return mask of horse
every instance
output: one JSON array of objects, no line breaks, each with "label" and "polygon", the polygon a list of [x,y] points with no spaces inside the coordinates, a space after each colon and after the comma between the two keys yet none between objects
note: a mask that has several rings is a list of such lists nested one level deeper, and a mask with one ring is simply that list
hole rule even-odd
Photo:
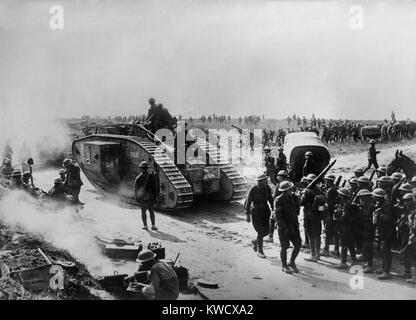
[{"label": "horse", "polygon": [[393,161],[388,164],[387,169],[387,174],[390,175],[394,172],[401,170],[405,173],[407,179],[409,180],[414,176],[416,175],[416,165],[414,161],[408,157],[404,155],[402,151],[396,150],[395,157]]}]

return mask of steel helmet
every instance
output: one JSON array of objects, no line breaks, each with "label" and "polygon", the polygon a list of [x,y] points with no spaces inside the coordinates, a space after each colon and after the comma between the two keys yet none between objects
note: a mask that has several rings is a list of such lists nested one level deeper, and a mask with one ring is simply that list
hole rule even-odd
[{"label": "steel helmet", "polygon": [[58,173],[61,175],[61,174],[65,174],[66,173],[66,169],[60,169]]},{"label": "steel helmet", "polygon": [[288,174],[286,170],[280,170],[277,174],[277,175],[282,176],[286,176],[287,178]]},{"label": "steel helmet", "polygon": [[375,139],[371,139],[369,143],[371,144],[375,144],[376,142],[376,140]]},{"label": "steel helmet", "polygon": [[364,170],[362,168],[358,168],[354,170],[354,173],[357,173],[364,174]]},{"label": "steel helmet", "polygon": [[305,176],[301,178],[300,182],[303,183],[307,183],[308,181],[307,176],[306,178]]},{"label": "steel helmet", "polygon": [[359,197],[370,196],[372,195],[370,191],[366,189],[363,189],[361,190],[357,193],[358,198]]},{"label": "steel helmet", "polygon": [[413,194],[411,193],[407,193],[403,196],[403,200],[415,200]]},{"label": "steel helmet", "polygon": [[285,181],[281,183],[280,182],[278,190],[282,192],[283,192],[290,189],[295,185],[289,181]]},{"label": "steel helmet", "polygon": [[406,183],[402,184],[399,188],[399,190],[406,192],[410,192],[410,194],[413,190],[413,186],[412,185],[408,183]]},{"label": "steel helmet", "polygon": [[264,180],[268,178],[265,174],[262,174],[260,175],[254,180],[259,181]]},{"label": "steel helmet", "polygon": [[276,150],[281,151],[283,151],[285,149],[281,146]]},{"label": "steel helmet", "polygon": [[155,258],[156,256],[156,255],[153,251],[147,249],[145,250],[140,251],[136,260],[136,262],[140,262],[141,263],[149,261]]},{"label": "steel helmet", "polygon": [[355,177],[353,177],[348,180],[349,184],[358,184],[357,178]]},{"label": "steel helmet", "polygon": [[357,182],[362,183],[368,183],[370,182],[369,178],[365,176],[362,176],[358,178],[357,181]]},{"label": "steel helmet", "polygon": [[139,166],[139,167],[144,168],[148,168],[148,163],[146,161],[142,161]]},{"label": "steel helmet", "polygon": [[416,182],[416,176],[414,176],[413,178],[412,176],[411,182]]},{"label": "steel helmet", "polygon": [[71,164],[72,162],[73,161],[69,158],[67,158],[63,160],[63,167],[65,167]]},{"label": "steel helmet", "polygon": [[316,175],[314,174],[308,174],[306,177],[307,180],[312,181],[316,179]]},{"label": "steel helmet", "polygon": [[391,178],[395,180],[401,180],[403,178],[402,174],[398,172],[395,172],[391,174]]},{"label": "steel helmet", "polygon": [[350,191],[348,189],[344,188],[340,188],[338,191],[339,194],[347,197],[351,197],[352,195]]},{"label": "steel helmet", "polygon": [[324,179],[329,180],[335,181],[336,179],[335,175],[331,174],[329,174],[325,176]]},{"label": "steel helmet", "polygon": [[376,189],[372,191],[372,194],[374,197],[383,198],[386,196],[386,192],[382,189],[380,188],[376,188]]},{"label": "steel helmet", "polygon": [[383,176],[379,178],[378,180],[379,182],[383,182],[390,183],[391,182],[391,178],[388,176]]},{"label": "steel helmet", "polygon": [[311,151],[307,151],[305,154],[305,156],[313,156],[313,153]]}]

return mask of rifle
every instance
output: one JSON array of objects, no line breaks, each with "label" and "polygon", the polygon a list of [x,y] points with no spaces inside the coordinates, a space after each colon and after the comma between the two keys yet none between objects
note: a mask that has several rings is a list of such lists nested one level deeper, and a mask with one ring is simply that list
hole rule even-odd
[{"label": "rifle", "polygon": [[326,168],[324,168],[322,172],[311,182],[309,184],[304,190],[312,188],[327,172],[331,169],[336,162],[336,160],[335,159],[332,163],[328,164]]},{"label": "rifle", "polygon": [[344,180],[342,186],[340,187],[344,188],[346,184],[347,180]]},{"label": "rifle", "polygon": [[371,174],[369,179],[370,181],[371,182],[377,170],[376,169],[374,170],[373,171]]},{"label": "rifle", "polygon": [[242,135],[243,129],[233,124],[230,125],[235,128],[239,131],[240,135],[241,133]]},{"label": "rifle", "polygon": [[338,177],[335,184],[338,188],[341,181],[342,177],[342,176],[341,175],[339,176]]}]

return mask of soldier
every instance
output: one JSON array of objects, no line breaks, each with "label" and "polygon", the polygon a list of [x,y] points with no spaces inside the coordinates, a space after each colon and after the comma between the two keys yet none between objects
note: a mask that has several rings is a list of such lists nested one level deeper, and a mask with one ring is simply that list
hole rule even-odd
[{"label": "soldier", "polygon": [[402,276],[403,278],[408,279],[412,278],[411,273],[411,264],[413,256],[414,250],[414,245],[411,244],[409,245],[410,230],[414,217],[416,206],[414,197],[412,193],[406,193],[403,197],[403,206],[401,211],[401,215],[398,221],[398,229],[400,236],[400,252],[404,253],[404,264],[405,270]]},{"label": "soldier", "polygon": [[[288,180],[288,175],[287,171],[283,170],[280,170],[277,175],[277,184],[274,191],[273,198],[274,199],[275,199],[280,195],[279,186],[281,183]],[[270,225],[268,239],[264,241],[273,243],[273,236],[276,225],[275,215],[271,215],[270,218]]]},{"label": "soldier", "polygon": [[264,149],[265,155],[265,160],[264,158],[266,170],[266,174],[269,178],[272,184],[275,186],[277,185],[276,173],[276,169],[274,157],[271,154],[271,148],[268,146],[267,145]]},{"label": "soldier", "polygon": [[353,204],[351,201],[352,194],[349,190],[344,188],[340,188],[338,192],[340,196],[340,203],[336,207],[334,214],[334,219],[338,223],[339,236],[341,248],[341,262],[337,267],[341,269],[347,269],[347,254],[349,250],[352,261],[352,265],[357,264],[357,261],[354,244],[355,232],[355,228],[357,224],[358,218],[359,209],[357,205]]},{"label": "soldier", "polygon": [[329,174],[324,177],[325,182],[326,200],[328,210],[326,211],[326,215],[324,219],[325,233],[325,244],[323,249],[321,253],[322,256],[329,256],[329,246],[333,240],[334,245],[334,249],[333,254],[339,257],[339,241],[338,234],[335,227],[335,222],[333,218],[334,210],[336,205],[338,201],[338,196],[337,187],[334,182],[336,179],[335,175]]},{"label": "soldier", "polygon": [[157,189],[154,174],[148,173],[148,164],[146,161],[142,161],[139,166],[142,171],[136,178],[134,184],[134,193],[137,201],[141,207],[141,214],[143,225],[143,230],[148,230],[147,221],[147,217],[146,212],[149,211],[150,218],[152,225],[151,230],[158,230],[155,224],[154,204],[155,204],[157,196]]},{"label": "soldier", "polygon": [[[288,181],[285,181],[279,184],[279,190],[281,193],[275,200],[274,205],[276,222],[277,220],[279,238],[281,246],[280,254],[282,265],[282,271],[289,273],[293,272],[298,273],[299,271],[295,263],[295,260],[301,248],[301,240],[299,228],[298,217],[300,208],[299,203],[299,199],[291,190],[294,184]],[[294,247],[291,256],[289,267],[287,264],[287,251],[289,247],[289,242],[292,242]]]},{"label": "soldier", "polygon": [[[416,219],[415,198],[410,193],[404,196],[407,203],[408,209],[407,209],[409,213],[407,222],[409,231],[408,243],[402,251],[404,251],[404,259],[405,269],[408,269],[410,272],[410,268],[412,257],[415,261],[416,257]],[[416,284],[416,278],[410,278],[406,280],[409,283]],[[413,197],[413,201],[409,198]]]},{"label": "soldier", "polygon": [[63,166],[66,170],[66,179],[64,183],[64,184],[67,189],[68,194],[72,196],[75,204],[85,205],[79,199],[79,195],[81,191],[81,187],[83,184],[80,174],[80,167],[76,164],[74,164],[72,160],[68,158],[66,158],[63,162]]},{"label": "soldier", "polygon": [[59,170],[58,175],[59,173],[59,177],[65,184],[66,176],[66,170],[62,168],[62,169]]},{"label": "soldier", "polygon": [[25,188],[25,187],[22,180],[22,174],[21,170],[17,169],[15,169],[12,173],[10,179],[10,183],[8,187],[11,190],[24,190]]},{"label": "soldier", "polygon": [[278,154],[276,158],[276,170],[278,171],[283,170],[287,170],[287,159],[285,154],[283,153],[284,149],[283,147],[279,147],[278,150]]},{"label": "soldier", "polygon": [[391,202],[391,198],[392,186],[392,179],[388,176],[381,176],[377,181],[377,188],[379,188],[383,189],[386,193],[389,200],[389,202]]},{"label": "soldier", "polygon": [[[254,251],[257,252],[260,258],[265,258],[263,250],[263,237],[267,235],[269,231],[270,207],[273,211],[273,199],[271,189],[267,183],[267,176],[263,174],[256,178],[257,184],[250,189],[244,207],[248,222],[252,221],[253,226],[257,233],[256,239],[252,241]],[[250,207],[253,203],[253,208]],[[269,208],[268,202],[270,204]]]},{"label": "soldier", "polygon": [[167,129],[172,130],[173,128],[174,121],[172,116],[166,108],[161,104],[159,104],[158,107],[160,111],[160,121],[158,130],[159,129],[163,129],[163,128]]},{"label": "soldier", "polygon": [[376,141],[373,139],[371,139],[370,142],[370,146],[368,150],[368,165],[366,169],[364,169],[364,172],[371,168],[372,165],[374,165],[375,169],[378,169],[377,156],[380,152],[381,151],[376,151],[375,145]]},{"label": "soldier", "polygon": [[373,222],[376,228],[376,232],[381,243],[382,255],[382,260],[383,262],[382,267],[383,273],[377,278],[383,280],[390,278],[390,272],[392,261],[392,256],[391,249],[393,237],[394,225],[394,220],[392,216],[392,212],[390,204],[386,201],[386,194],[383,189],[376,188],[372,193],[375,204],[373,215]]},{"label": "soldier", "polygon": [[354,176],[350,178],[349,177],[348,182],[350,186],[350,190],[349,191],[353,194],[355,194],[357,192],[358,186],[358,182],[356,177]]},{"label": "soldier", "polygon": [[370,181],[368,177],[364,176],[362,176],[357,179],[358,185],[357,190],[359,191],[365,189],[371,191]]},{"label": "soldier", "polygon": [[374,242],[375,232],[375,227],[373,223],[373,219],[372,215],[374,208],[372,201],[372,195],[370,191],[366,189],[361,189],[357,195],[359,202],[359,220],[360,218],[359,227],[359,231],[361,234],[364,261],[368,261],[363,273],[371,273],[374,271],[373,266]]},{"label": "soldier", "polygon": [[379,167],[376,171],[378,179],[379,178],[383,176],[386,176],[387,174],[387,168],[383,166],[384,167]]},{"label": "soldier", "polygon": [[398,172],[394,172],[390,176],[392,180],[391,195],[389,196],[390,200],[391,203],[394,204],[396,203],[399,195],[399,187],[400,187],[402,183],[403,176],[402,174]]},{"label": "soldier", "polygon": [[358,168],[354,170],[354,175],[357,179],[363,176],[364,174],[364,170],[362,168]]},{"label": "soldier", "polygon": [[50,199],[61,203],[68,201],[67,195],[65,191],[65,187],[63,181],[59,178],[58,178],[54,180],[54,186],[49,190],[48,195]]},{"label": "soldier", "polygon": [[148,111],[148,114],[145,120],[145,121],[150,122],[150,130],[154,133],[157,131],[156,126],[157,125],[158,127],[160,118],[160,113],[154,99],[150,97],[149,101],[150,107]]},{"label": "soldier", "polygon": [[4,180],[9,180],[14,169],[11,163],[11,160],[9,159],[5,159],[7,160],[4,160],[3,166],[0,171],[1,179]]},{"label": "soldier", "polygon": [[[325,199],[323,196],[321,191],[316,184],[313,187],[304,191],[301,198],[301,204],[304,208],[304,218],[307,236],[308,236],[311,252],[311,257],[304,260],[315,262],[319,261],[320,251],[320,240],[322,228],[321,224],[322,216],[322,212],[321,208],[325,203]],[[315,175],[311,174],[307,176],[308,181],[312,182],[316,177]],[[321,202],[320,196],[323,198]]]},{"label": "soldier", "polygon": [[307,151],[305,154],[305,162],[303,168],[303,176],[309,176],[307,175],[312,174],[316,175],[317,173],[316,163],[315,162],[313,158],[313,154],[311,151]]}]

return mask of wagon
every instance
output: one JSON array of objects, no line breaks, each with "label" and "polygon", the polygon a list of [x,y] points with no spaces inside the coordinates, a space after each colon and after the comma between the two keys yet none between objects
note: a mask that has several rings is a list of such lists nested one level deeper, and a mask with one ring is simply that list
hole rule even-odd
[{"label": "wagon", "polygon": [[284,144],[285,154],[288,156],[290,175],[293,181],[297,182],[303,177],[303,167],[305,160],[305,152],[310,151],[313,153],[318,171],[319,173],[330,163],[330,154],[327,147],[319,137],[314,132],[296,132],[287,134]]},{"label": "wagon", "polygon": [[361,128],[361,136],[363,139],[368,138],[374,138],[376,139],[381,137],[381,129],[379,126],[375,125],[373,126],[365,126]]}]

